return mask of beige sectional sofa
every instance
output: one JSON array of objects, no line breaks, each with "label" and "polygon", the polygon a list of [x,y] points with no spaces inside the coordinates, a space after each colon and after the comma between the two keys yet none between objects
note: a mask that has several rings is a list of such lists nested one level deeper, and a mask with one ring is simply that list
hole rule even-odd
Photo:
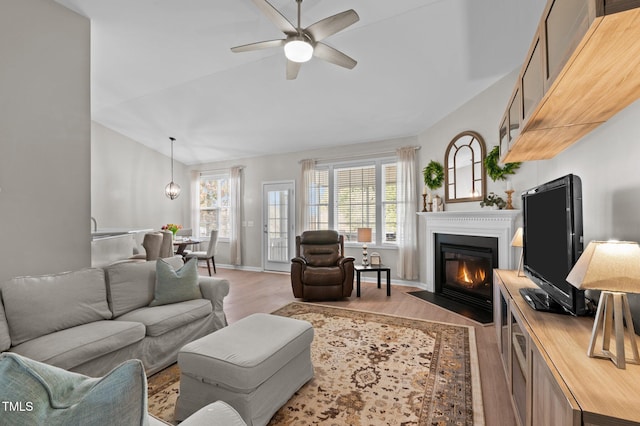
[{"label": "beige sectional sofa", "polygon": [[[202,276],[198,278],[201,298],[152,307],[147,306],[154,299],[156,261],[120,263],[103,268],[90,268],[61,274],[32,277],[17,277],[0,285],[0,351],[11,351],[35,360],[94,377],[102,376],[124,360],[136,358],[142,361],[148,376],[175,362],[180,347],[227,325],[222,302],[229,291],[229,284],[227,280]],[[165,259],[176,270],[183,265],[181,257]]]}]

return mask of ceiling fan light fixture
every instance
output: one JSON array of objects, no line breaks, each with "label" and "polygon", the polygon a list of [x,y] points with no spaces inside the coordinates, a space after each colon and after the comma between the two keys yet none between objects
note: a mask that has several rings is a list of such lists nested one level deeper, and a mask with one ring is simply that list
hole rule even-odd
[{"label": "ceiling fan light fixture", "polygon": [[308,41],[301,37],[295,37],[286,42],[284,48],[285,56],[291,61],[299,63],[303,63],[308,61],[312,58],[314,49],[312,45]]}]

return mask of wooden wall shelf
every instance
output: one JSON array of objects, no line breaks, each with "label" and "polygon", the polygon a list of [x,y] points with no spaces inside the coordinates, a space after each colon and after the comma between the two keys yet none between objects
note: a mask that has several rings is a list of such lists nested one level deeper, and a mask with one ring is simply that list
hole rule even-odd
[{"label": "wooden wall shelf", "polygon": [[549,0],[500,126],[500,148],[502,162],[528,161],[552,158],[640,97],[640,0]]}]

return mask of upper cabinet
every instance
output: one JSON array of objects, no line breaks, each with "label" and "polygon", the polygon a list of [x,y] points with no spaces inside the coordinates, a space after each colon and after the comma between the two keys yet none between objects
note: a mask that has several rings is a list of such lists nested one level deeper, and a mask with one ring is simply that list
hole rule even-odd
[{"label": "upper cabinet", "polygon": [[640,97],[640,0],[549,0],[547,4],[499,128],[501,157],[503,162],[516,162],[551,158],[575,142]]}]

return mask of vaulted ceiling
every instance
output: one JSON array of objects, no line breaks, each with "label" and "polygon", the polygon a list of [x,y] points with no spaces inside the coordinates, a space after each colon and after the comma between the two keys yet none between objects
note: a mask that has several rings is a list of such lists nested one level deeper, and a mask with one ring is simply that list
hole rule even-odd
[{"label": "vaulted ceiling", "polygon": [[[541,0],[303,0],[302,5],[302,27],[347,9],[355,9],[361,20],[324,41],[359,61],[351,71],[315,58],[304,64],[296,80],[285,80],[286,59],[281,48],[233,54],[229,47],[284,37],[250,0],[55,0],[61,4],[91,19],[92,79],[92,119],[97,122],[168,156],[170,147],[169,136],[176,137],[175,156],[180,162],[191,164],[303,150],[416,135],[522,64],[545,3]],[[296,7],[295,0],[270,0],[271,4],[295,25]]]}]

